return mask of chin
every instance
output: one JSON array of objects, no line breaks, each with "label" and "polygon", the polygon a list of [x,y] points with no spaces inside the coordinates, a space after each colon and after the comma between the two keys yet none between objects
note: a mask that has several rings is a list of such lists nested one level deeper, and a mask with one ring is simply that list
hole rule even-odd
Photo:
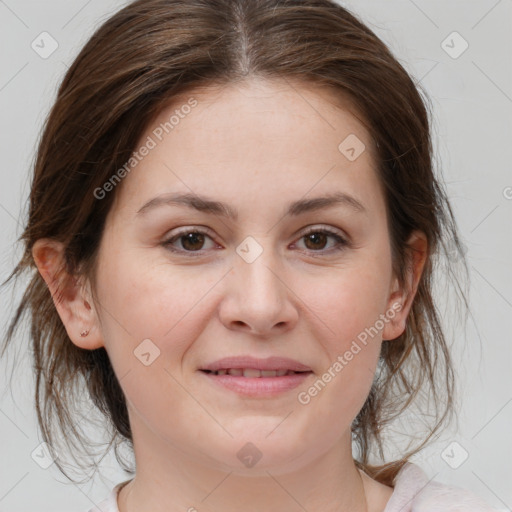
[{"label": "chin", "polygon": [[[233,438],[228,439],[214,450],[210,449],[208,456],[215,460],[215,466],[224,471],[232,471],[240,475],[268,477],[268,473],[274,474],[289,473],[308,463],[307,458],[313,459],[315,455],[304,453],[305,446],[299,436],[295,437],[283,430],[282,435],[274,437],[275,432],[269,435],[266,427],[258,436],[242,435],[236,435],[232,432]],[[272,427],[275,428],[276,422]]]}]

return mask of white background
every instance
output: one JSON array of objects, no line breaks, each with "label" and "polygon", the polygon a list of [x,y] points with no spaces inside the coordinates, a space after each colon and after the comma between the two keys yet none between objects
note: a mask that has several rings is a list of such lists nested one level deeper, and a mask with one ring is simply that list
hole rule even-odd
[{"label": "white background", "polygon": [[[471,489],[499,510],[512,509],[512,274],[511,270],[512,162],[512,0],[413,0],[356,0],[342,3],[361,17],[391,48],[398,59],[431,96],[435,109],[434,140],[446,185],[467,250],[471,273],[472,316],[465,331],[451,325],[456,334],[452,337],[462,406],[459,415],[459,424],[414,460],[435,480]],[[40,130],[66,69],[98,25],[126,2],[111,0],[0,0],[0,88],[1,160],[0,175],[1,281],[7,277],[22,251],[14,246],[25,220],[32,162]],[[109,457],[101,467],[101,475],[82,485],[70,483],[52,466],[45,471],[32,461],[31,454],[41,441],[36,427],[28,337],[21,330],[16,343],[26,358],[21,360],[12,389],[7,387],[6,367],[13,359],[0,361],[0,511],[86,511],[106,496],[114,484],[127,478]],[[60,46],[48,59],[42,59],[30,46],[43,30],[49,32]],[[456,30],[470,46],[460,57],[454,59],[443,50],[441,43]],[[440,455],[454,441],[468,452],[468,459],[459,467],[453,470]],[[1,293],[2,326],[6,325],[15,307],[10,293]],[[462,41],[454,39],[455,50]]]}]

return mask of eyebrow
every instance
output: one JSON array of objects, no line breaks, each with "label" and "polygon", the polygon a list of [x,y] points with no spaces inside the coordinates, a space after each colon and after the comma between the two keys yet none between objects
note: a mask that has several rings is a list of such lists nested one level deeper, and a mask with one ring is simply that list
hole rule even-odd
[{"label": "eyebrow", "polygon": [[[238,211],[227,204],[204,196],[200,196],[196,194],[177,194],[167,193],[154,197],[143,205],[137,212],[136,216],[143,215],[151,210],[164,206],[182,205],[198,211],[217,215],[234,220],[238,220]],[[285,214],[292,216],[298,216],[305,213],[338,206],[342,206],[347,207],[358,213],[368,213],[363,204],[354,197],[342,192],[336,192],[324,196],[308,199],[303,199],[290,203]]]}]

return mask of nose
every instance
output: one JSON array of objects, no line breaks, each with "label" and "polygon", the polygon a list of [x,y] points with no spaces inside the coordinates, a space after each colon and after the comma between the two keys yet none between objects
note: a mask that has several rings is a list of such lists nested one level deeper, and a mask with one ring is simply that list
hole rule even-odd
[{"label": "nose", "polygon": [[285,267],[278,262],[271,249],[265,248],[255,261],[249,262],[235,254],[233,267],[225,279],[225,294],[219,306],[219,315],[223,324],[230,330],[238,330],[263,337],[269,337],[281,334],[291,329],[297,324],[298,316],[297,299],[291,288],[289,273],[285,272]]}]

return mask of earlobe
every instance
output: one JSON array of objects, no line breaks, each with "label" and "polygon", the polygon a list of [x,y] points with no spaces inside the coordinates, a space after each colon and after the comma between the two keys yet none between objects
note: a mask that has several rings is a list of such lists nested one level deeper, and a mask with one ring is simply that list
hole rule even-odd
[{"label": "earlobe", "polygon": [[98,325],[95,312],[85,295],[85,291],[79,279],[69,274],[66,270],[64,260],[64,248],[62,243],[49,239],[40,239],[35,242],[32,251],[32,256],[40,274],[45,281],[53,299],[55,307],[72,342],[80,348],[91,350],[98,348],[104,345]]},{"label": "earlobe", "polygon": [[387,321],[384,326],[382,333],[382,340],[391,340],[395,339],[401,335],[405,329],[407,315],[408,313],[408,309],[404,307],[403,300],[400,296],[392,300],[391,300],[385,314]]}]

